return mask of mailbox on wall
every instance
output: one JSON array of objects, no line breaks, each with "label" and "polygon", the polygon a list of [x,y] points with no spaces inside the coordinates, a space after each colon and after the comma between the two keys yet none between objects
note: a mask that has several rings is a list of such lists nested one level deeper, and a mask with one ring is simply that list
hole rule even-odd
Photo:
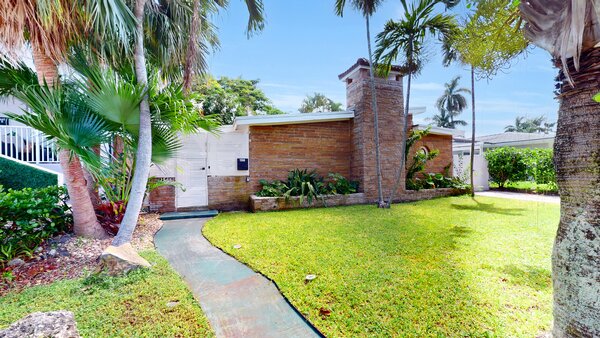
[{"label": "mailbox on wall", "polygon": [[247,171],[249,167],[248,164],[248,158],[237,158],[237,170],[240,171]]}]

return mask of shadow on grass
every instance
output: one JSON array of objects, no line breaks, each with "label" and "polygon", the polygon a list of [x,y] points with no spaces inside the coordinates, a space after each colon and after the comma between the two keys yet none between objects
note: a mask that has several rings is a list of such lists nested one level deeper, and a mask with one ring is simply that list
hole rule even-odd
[{"label": "shadow on grass", "polygon": [[451,207],[457,210],[476,211],[504,215],[513,216],[517,216],[522,215],[525,210],[524,208],[504,208],[498,207],[493,203],[482,203],[478,201],[474,198],[470,199],[477,204],[475,205],[468,205],[451,203]]},{"label": "shadow on grass", "polygon": [[510,276],[507,280],[511,283],[526,286],[536,290],[537,291],[541,291],[551,287],[551,274],[550,270],[528,265],[520,266],[512,264],[503,267],[497,270]]}]

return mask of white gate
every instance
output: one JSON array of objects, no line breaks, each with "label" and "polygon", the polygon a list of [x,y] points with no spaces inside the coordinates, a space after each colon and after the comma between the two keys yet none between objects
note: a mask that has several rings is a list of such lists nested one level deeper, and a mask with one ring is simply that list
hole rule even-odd
[{"label": "white gate", "polygon": [[199,133],[182,137],[182,147],[178,153],[177,160],[176,181],[182,184],[185,191],[177,188],[176,199],[176,204],[177,208],[181,208],[204,207],[208,205],[207,159],[207,133]]}]

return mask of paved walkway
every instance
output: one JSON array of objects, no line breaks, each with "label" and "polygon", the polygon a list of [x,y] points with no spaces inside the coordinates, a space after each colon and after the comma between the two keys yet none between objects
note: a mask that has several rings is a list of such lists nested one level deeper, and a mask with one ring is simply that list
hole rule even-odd
[{"label": "paved walkway", "polygon": [[318,333],[282,296],[273,283],[262,276],[210,244],[201,233],[203,227],[207,219],[164,220],[164,227],[155,235],[155,244],[158,250],[182,276],[199,302],[213,329],[218,337],[320,337]]},{"label": "paved walkway", "polygon": [[501,198],[512,199],[527,201],[533,201],[551,203],[560,204],[560,197],[556,196],[546,195],[541,195],[521,193],[510,192],[498,191],[485,191],[483,192],[476,192],[476,196],[481,196]]}]

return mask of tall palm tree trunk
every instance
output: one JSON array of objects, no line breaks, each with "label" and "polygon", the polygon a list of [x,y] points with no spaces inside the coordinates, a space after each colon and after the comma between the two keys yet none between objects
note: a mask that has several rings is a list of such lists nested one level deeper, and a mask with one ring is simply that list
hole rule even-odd
[{"label": "tall palm tree trunk", "polygon": [[372,106],[374,117],[374,130],[376,165],[377,179],[378,191],[378,207],[385,207],[383,196],[382,183],[382,175],[381,171],[380,150],[379,123],[375,81],[374,69],[372,53],[369,15],[365,15],[367,40],[368,47],[370,76],[370,82],[372,102]]},{"label": "tall palm tree trunk", "polygon": [[[76,235],[81,236],[95,238],[106,238],[107,234],[100,225],[97,220],[90,196],[88,192],[86,179],[84,177],[84,172],[78,157],[70,154],[68,150],[59,149],[58,156],[65,180],[71,203],[74,226],[73,230]],[[54,60],[47,56],[40,46],[33,43],[33,60],[40,83],[44,82],[50,86],[58,79],[58,68]]]},{"label": "tall palm tree trunk", "polygon": [[193,72],[193,63],[198,54],[197,47],[197,42],[199,34],[200,24],[200,0],[194,0],[192,21],[191,23],[186,54],[183,76],[183,90],[186,95],[190,94],[191,89]]},{"label": "tall palm tree trunk", "polygon": [[475,67],[471,66],[471,81],[472,115],[472,137],[471,141],[470,164],[470,177],[471,193],[471,197],[475,196],[474,176],[473,178],[474,172],[474,161],[475,141],[476,137],[475,136],[476,128],[475,121],[476,123],[475,117],[476,119],[475,110],[475,87],[474,68]]},{"label": "tall palm tree trunk", "polygon": [[[146,94],[140,104],[140,126],[138,142],[138,147],[136,155],[136,162],[132,182],[131,194],[127,205],[125,214],[117,235],[114,239],[112,245],[119,246],[131,242],[132,236],[136,226],[143,202],[150,170],[152,150],[151,119],[148,95]],[[137,20],[134,53],[134,57],[135,71],[138,84],[147,88],[148,82],[144,45],[144,33],[143,29],[145,0],[138,0],[135,2],[134,13]]]},{"label": "tall palm tree trunk", "polygon": [[569,62],[570,74],[574,83],[574,89],[564,79],[559,97],[560,103],[557,131],[554,149],[557,178],[561,199],[561,218],[554,245],[552,258],[554,298],[554,337],[600,337],[600,112],[600,104],[591,99],[600,89],[600,50],[593,49],[581,56],[579,72],[574,70],[571,58]]},{"label": "tall palm tree trunk", "polygon": [[395,181],[391,192],[390,197],[387,202],[387,207],[389,208],[393,202],[395,197],[395,193],[399,188],[402,181],[402,177],[405,176],[406,156],[406,144],[408,128],[408,121],[410,102],[410,93],[412,76],[409,72],[407,80],[407,89],[406,102],[404,111],[403,116],[403,130],[401,138],[402,138],[401,144],[400,163],[399,167],[397,171]]}]

